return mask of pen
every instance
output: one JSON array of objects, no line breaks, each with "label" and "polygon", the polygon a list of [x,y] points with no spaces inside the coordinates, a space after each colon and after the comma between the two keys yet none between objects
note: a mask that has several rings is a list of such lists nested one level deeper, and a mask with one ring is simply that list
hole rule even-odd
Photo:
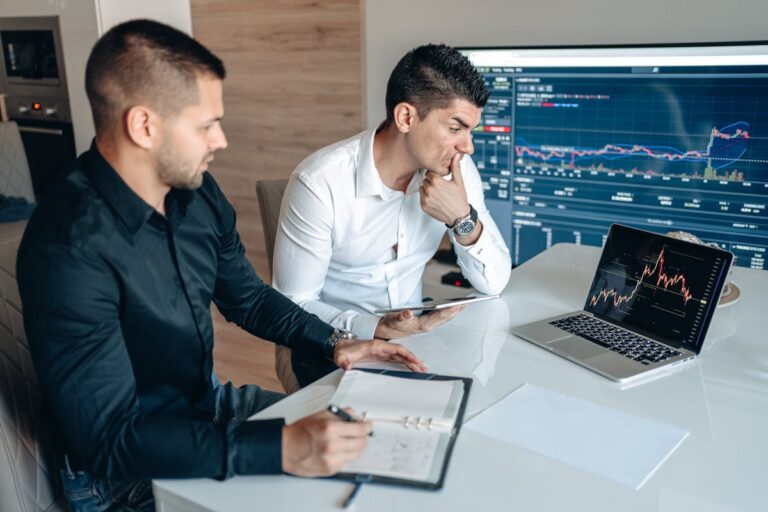
[{"label": "pen", "polygon": [[[330,412],[338,417],[342,420],[348,422],[358,422],[363,420],[354,417],[341,408],[334,404],[330,404],[327,409]],[[369,437],[373,437],[374,434],[372,430],[368,435]]]},{"label": "pen", "polygon": [[361,420],[354,417],[345,411],[341,408],[333,404],[330,404],[327,409],[329,411],[344,421],[349,422],[356,422]]},{"label": "pen", "polygon": [[363,483],[362,481],[355,481],[353,489],[341,505],[345,509],[349,508],[353,505],[355,497],[356,497]]}]

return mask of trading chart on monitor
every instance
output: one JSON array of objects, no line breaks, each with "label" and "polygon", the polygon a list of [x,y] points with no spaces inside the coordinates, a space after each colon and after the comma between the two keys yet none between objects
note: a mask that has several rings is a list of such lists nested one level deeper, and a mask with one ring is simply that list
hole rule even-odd
[{"label": "trading chart on monitor", "polygon": [[693,350],[702,342],[701,336],[706,330],[712,311],[711,303],[717,300],[730,264],[730,255],[724,251],[664,237],[650,236],[643,232],[616,225],[606,243],[584,310],[625,325],[630,325],[664,340],[682,344]]},{"label": "trading chart on monitor", "polygon": [[491,94],[479,126],[474,130],[475,160],[484,182],[487,205],[505,238],[517,266],[558,241],[601,246],[613,221],[658,232],[686,231],[735,253],[737,265],[764,269],[768,240],[765,205],[768,201],[768,45],[686,47],[562,49],[462,49],[483,75]]}]

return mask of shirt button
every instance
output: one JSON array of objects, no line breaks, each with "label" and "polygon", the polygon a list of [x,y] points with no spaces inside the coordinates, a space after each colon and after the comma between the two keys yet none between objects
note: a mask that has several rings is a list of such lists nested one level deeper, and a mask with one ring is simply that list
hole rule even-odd
[{"label": "shirt button", "polygon": [[401,233],[400,236],[401,239],[404,238],[405,235],[403,234],[405,233]]}]

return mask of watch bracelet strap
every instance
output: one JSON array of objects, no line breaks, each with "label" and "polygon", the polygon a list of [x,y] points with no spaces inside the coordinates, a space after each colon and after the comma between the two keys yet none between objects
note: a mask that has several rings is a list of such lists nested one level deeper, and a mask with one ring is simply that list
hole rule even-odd
[{"label": "watch bracelet strap", "polygon": [[335,328],[323,345],[322,349],[326,358],[331,361],[334,361],[335,349],[339,342],[345,339],[359,339],[356,335],[350,331],[338,328]]},{"label": "watch bracelet strap", "polygon": [[456,219],[452,225],[450,225],[446,223],[445,226],[450,229],[452,229],[457,225],[459,221],[467,217],[471,218],[474,222],[477,222],[477,213],[474,207],[470,204],[469,203],[470,210],[468,214],[468,215],[463,216]]}]

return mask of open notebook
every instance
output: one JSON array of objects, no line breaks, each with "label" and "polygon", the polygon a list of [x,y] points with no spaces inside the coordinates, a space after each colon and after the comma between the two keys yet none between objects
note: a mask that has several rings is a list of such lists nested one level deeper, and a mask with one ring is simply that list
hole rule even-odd
[{"label": "open notebook", "polygon": [[357,413],[373,423],[374,436],[368,439],[368,445],[360,457],[343,468],[338,478],[415,486],[436,490],[442,486],[453,446],[461,426],[472,379],[465,378],[382,370],[352,370],[346,372],[330,402],[342,407],[352,407]]}]

